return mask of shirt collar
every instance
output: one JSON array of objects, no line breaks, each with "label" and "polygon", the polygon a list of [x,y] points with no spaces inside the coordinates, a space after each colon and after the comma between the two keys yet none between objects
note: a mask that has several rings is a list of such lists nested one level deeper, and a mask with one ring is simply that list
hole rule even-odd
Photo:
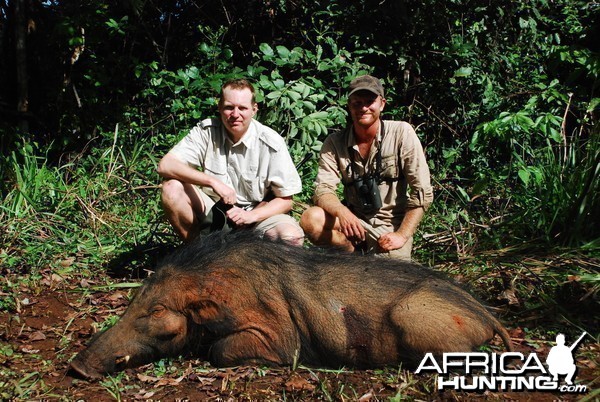
[{"label": "shirt collar", "polygon": [[[354,134],[353,126],[352,124],[348,127],[347,136],[347,148],[349,149],[353,149],[358,150],[356,140]],[[380,122],[377,135],[374,142],[377,147],[379,147],[381,142],[382,135],[381,131],[383,127],[382,121],[381,118],[379,122]]]},{"label": "shirt collar", "polygon": [[252,119],[247,131],[238,142],[234,144],[229,137],[230,136],[225,135],[227,141],[230,147],[236,147],[242,144],[249,149],[253,148],[254,144],[256,143],[257,133],[256,120]]}]

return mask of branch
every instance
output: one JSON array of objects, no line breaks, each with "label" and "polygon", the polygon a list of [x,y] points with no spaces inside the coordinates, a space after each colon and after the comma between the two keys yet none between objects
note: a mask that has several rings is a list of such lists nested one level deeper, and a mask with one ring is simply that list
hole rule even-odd
[{"label": "branch", "polygon": [[566,123],[567,117],[570,107],[573,95],[574,94],[570,92],[569,94],[568,92],[569,98],[563,117],[563,120],[561,126],[561,134],[563,142],[564,149],[563,152],[564,152],[563,157],[563,163],[567,164],[566,163],[567,159],[567,144]]}]

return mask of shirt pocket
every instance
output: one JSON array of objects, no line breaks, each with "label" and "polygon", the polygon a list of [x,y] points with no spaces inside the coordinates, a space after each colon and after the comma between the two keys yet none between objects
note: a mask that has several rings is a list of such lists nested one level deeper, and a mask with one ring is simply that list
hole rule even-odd
[{"label": "shirt pocket", "polygon": [[259,202],[263,200],[264,196],[264,183],[266,178],[261,176],[258,171],[258,167],[249,166],[246,171],[241,174],[240,186],[243,190],[248,201],[255,202]]},{"label": "shirt pocket", "polygon": [[381,177],[386,178],[391,178],[395,179],[399,177],[398,165],[397,156],[393,154],[392,155],[384,156],[382,157],[381,168]]},{"label": "shirt pocket", "polygon": [[225,159],[221,160],[220,158],[216,158],[208,157],[205,163],[204,169],[204,173],[205,173],[220,180],[224,183],[228,183],[228,180],[226,180],[227,174],[227,164]]}]

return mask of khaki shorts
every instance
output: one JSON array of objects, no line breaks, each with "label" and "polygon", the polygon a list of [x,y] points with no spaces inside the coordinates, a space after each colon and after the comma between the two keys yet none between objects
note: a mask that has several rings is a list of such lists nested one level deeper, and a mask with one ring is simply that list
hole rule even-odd
[{"label": "khaki shorts", "polygon": [[[277,214],[266,219],[248,228],[260,233],[258,234],[263,237],[266,232],[282,224],[285,224],[294,226],[298,229],[299,233],[303,233],[303,232],[298,222],[292,217],[286,214]],[[200,219],[206,218],[206,215],[216,203],[213,199],[204,192],[201,187],[194,186],[198,195],[204,204],[205,208],[204,214],[198,214]]]},{"label": "khaki shorts", "polygon": [[392,232],[395,229],[391,226],[374,226],[361,219],[360,221],[367,234],[366,245],[366,253],[373,253],[377,256],[399,259],[410,261],[412,248],[413,239],[412,235],[403,246],[399,249],[383,252],[384,251],[379,251],[378,240],[381,235]]}]

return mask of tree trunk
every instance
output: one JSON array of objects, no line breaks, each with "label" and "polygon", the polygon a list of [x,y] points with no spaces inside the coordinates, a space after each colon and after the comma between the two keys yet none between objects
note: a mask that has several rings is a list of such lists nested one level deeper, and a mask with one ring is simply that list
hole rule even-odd
[{"label": "tree trunk", "polygon": [[15,29],[16,51],[17,102],[17,112],[19,116],[19,127],[22,133],[27,133],[29,129],[28,114],[29,109],[27,59],[26,46],[27,29],[26,6],[26,0],[15,0]]}]

